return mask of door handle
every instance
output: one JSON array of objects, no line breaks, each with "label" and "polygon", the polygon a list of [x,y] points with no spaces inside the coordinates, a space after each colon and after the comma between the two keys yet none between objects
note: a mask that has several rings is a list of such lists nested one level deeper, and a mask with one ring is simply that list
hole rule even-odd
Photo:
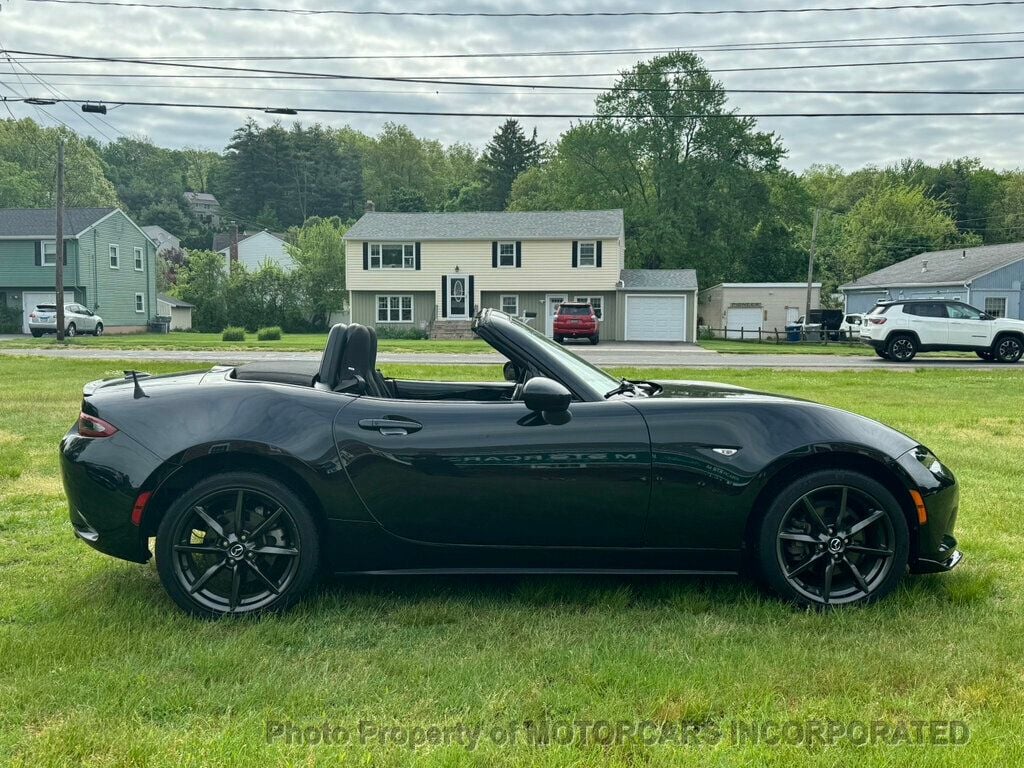
[{"label": "door handle", "polygon": [[412,420],[400,418],[367,418],[358,421],[358,426],[363,429],[379,431],[382,435],[395,436],[400,436],[418,431],[422,428],[421,424]]}]

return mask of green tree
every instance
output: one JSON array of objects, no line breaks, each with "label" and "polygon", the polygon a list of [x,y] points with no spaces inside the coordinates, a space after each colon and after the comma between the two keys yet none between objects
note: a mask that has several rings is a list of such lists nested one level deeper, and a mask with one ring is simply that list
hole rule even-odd
[{"label": "green tree", "polygon": [[988,226],[986,241],[991,242],[1016,242],[1024,240],[1024,172],[1016,171],[1006,174],[1001,180],[998,193],[990,209],[990,217],[987,222]]},{"label": "green tree", "polygon": [[228,325],[239,321],[229,316],[227,299],[228,277],[224,255],[210,251],[191,251],[187,259],[177,272],[177,278],[174,290],[176,296],[194,305],[192,321],[196,330],[208,332],[218,332]]},{"label": "green tree", "polygon": [[336,217],[326,219],[311,218],[300,228],[293,230],[295,242],[286,246],[296,266],[293,273],[296,289],[303,298],[312,327],[320,329],[327,327],[331,313],[343,309],[347,296],[345,277],[345,245],[343,237],[348,228]]},{"label": "green tree", "polygon": [[483,187],[483,204],[489,210],[505,210],[510,200],[514,181],[523,172],[540,164],[543,154],[543,144],[538,141],[535,128],[531,136],[527,136],[519,122],[510,118],[496,132],[487,145],[480,160],[480,174]]}]

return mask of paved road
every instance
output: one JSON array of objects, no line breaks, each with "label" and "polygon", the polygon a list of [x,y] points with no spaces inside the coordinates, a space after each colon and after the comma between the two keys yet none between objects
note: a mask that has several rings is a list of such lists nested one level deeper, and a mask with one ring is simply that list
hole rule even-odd
[{"label": "paved road", "polygon": [[[974,370],[1024,370],[1024,365],[1006,366],[963,357],[953,358],[930,356],[919,358],[911,365],[902,365],[867,356],[777,354],[739,354],[719,353],[690,345],[677,345],[606,343],[595,347],[584,345],[572,347],[574,351],[597,365],[605,367],[662,367],[754,369],[762,368],[828,371],[839,370],[871,370],[908,371],[933,368],[958,368]],[[268,359],[319,360],[320,352],[122,350],[81,348],[70,349],[40,348],[6,349],[0,341],[0,355],[14,355],[65,358],[144,361],[172,361],[235,364]],[[385,366],[390,363],[433,365],[500,364],[504,359],[497,354],[380,353],[378,363]]]}]

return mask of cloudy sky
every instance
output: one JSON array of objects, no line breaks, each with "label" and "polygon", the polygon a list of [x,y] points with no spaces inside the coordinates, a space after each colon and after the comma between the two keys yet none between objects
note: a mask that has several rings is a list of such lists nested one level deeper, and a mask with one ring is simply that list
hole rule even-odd
[{"label": "cloudy sky", "polygon": [[[651,54],[597,54],[559,57],[409,58],[418,55],[708,47],[778,44],[775,50],[710,50],[700,52],[711,70],[848,63],[1019,56],[1023,59],[824,69],[719,72],[716,76],[730,89],[1024,89],[1024,5],[988,7],[789,14],[646,17],[517,18],[304,15],[53,4],[28,0],[7,0],[0,13],[0,46],[22,51],[116,57],[331,56],[378,57],[337,60],[252,60],[191,62],[224,66],[386,77],[508,77],[509,88],[274,77],[246,79],[220,72],[115,63],[49,61],[14,53],[0,64],[0,94],[46,96],[50,87],[71,98],[370,110],[366,115],[306,115],[301,120],[352,126],[372,135],[389,119],[407,123],[420,136],[483,145],[501,120],[489,117],[381,116],[376,110],[591,113],[594,93],[530,90],[528,83],[609,86],[614,76],[539,80],[536,75],[614,73]],[[787,166],[798,171],[815,162],[837,163],[849,169],[914,156],[931,162],[967,154],[1000,169],[1024,166],[1024,117],[919,117],[764,118],[759,125],[780,134],[789,152]],[[54,125],[59,121],[104,140],[123,134],[149,136],[157,144],[222,149],[233,129],[251,115],[264,124],[275,119],[258,111],[123,106],[100,118],[81,115],[76,104],[40,108],[11,103],[12,112]],[[203,0],[203,4],[403,11],[592,11],[785,8],[901,4],[908,0],[689,0],[685,3],[591,0],[488,2],[388,0],[384,1],[292,0]],[[733,93],[729,103],[744,112],[1024,111],[1024,96],[793,94]],[[523,119],[545,139],[555,139],[569,123],[566,119]],[[808,41],[876,38],[836,48]],[[939,37],[913,40],[890,39],[925,35]],[[182,4],[198,4],[201,0],[170,0]]]}]

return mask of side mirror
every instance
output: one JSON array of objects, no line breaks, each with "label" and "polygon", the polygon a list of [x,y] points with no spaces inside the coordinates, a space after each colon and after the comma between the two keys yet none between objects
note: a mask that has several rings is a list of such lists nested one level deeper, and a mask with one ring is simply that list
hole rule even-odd
[{"label": "side mirror", "polygon": [[518,380],[518,372],[515,365],[512,361],[507,361],[503,367],[503,377],[505,381],[514,382]]},{"label": "side mirror", "polygon": [[551,379],[543,377],[535,377],[525,383],[522,393],[522,398],[528,409],[535,412],[550,413],[563,413],[568,410],[572,397],[568,389],[561,384]]},{"label": "side mirror", "polygon": [[994,320],[996,319],[993,315],[986,313],[981,314],[981,319],[987,321]]}]

